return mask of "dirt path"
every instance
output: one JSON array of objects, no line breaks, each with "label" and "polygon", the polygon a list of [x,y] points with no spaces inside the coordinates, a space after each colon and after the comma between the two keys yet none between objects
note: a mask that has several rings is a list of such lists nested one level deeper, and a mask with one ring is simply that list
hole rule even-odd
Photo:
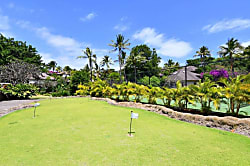
[{"label": "dirt path", "polygon": [[30,99],[28,100],[14,100],[4,101],[0,101],[0,117],[1,117],[7,114],[16,110],[29,107],[33,106],[29,104],[32,103],[36,101],[40,101],[38,100],[34,100]]}]

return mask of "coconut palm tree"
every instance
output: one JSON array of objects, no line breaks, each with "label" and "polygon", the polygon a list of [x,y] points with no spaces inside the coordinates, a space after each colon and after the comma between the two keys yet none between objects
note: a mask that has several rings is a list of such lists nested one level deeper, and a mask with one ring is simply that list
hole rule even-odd
[{"label": "coconut palm tree", "polygon": [[51,61],[48,63],[48,67],[54,71],[56,67],[57,64],[56,61]]},{"label": "coconut palm tree", "polygon": [[114,64],[113,63],[111,58],[107,55],[105,55],[102,60],[100,64],[101,64],[102,68],[104,66],[106,66],[108,70],[110,67],[110,65]]},{"label": "coconut palm tree", "polygon": [[94,70],[96,74],[96,77],[99,78],[100,72],[100,68],[97,62],[97,58],[96,54],[93,54],[93,60],[94,66],[95,64]]},{"label": "coconut palm tree", "polygon": [[248,46],[244,48],[243,55],[244,56],[250,56],[250,45],[248,45]]},{"label": "coconut palm tree", "polygon": [[204,64],[203,64],[206,57],[210,57],[211,55],[210,51],[209,51],[208,47],[204,46],[203,45],[200,49],[199,47],[199,51],[196,51],[196,55],[193,56],[196,57],[196,56],[200,57],[201,66],[202,64],[204,68]]},{"label": "coconut palm tree", "polygon": [[93,81],[92,76],[93,62],[93,57],[92,52],[88,46],[85,51],[84,49],[83,51],[86,56],[79,56],[76,58],[88,58],[89,62],[90,74],[90,81]]},{"label": "coconut palm tree", "polygon": [[66,72],[66,74],[70,74],[70,73],[72,69],[71,70],[70,66],[65,66],[63,69],[64,72]]},{"label": "coconut palm tree", "polygon": [[134,72],[135,82],[136,84],[136,77],[137,79],[136,74],[136,69],[138,66],[139,65],[144,61],[146,60],[145,57],[142,56],[143,52],[141,52],[138,54],[131,53],[127,60],[126,65],[126,66],[130,66],[134,67]]},{"label": "coconut palm tree", "polygon": [[221,49],[218,53],[221,57],[225,58],[226,57],[230,60],[230,64],[231,72],[234,73],[234,67],[233,69],[234,63],[234,57],[240,56],[243,48],[240,44],[238,40],[233,38],[232,38],[230,39],[229,39],[225,46],[220,46],[220,50]]},{"label": "coconut palm tree", "polygon": [[62,68],[61,66],[57,66],[56,69],[57,72],[61,72]]},{"label": "coconut palm tree", "polygon": [[121,71],[122,63],[122,51],[129,48],[127,47],[130,46],[129,39],[125,40],[123,35],[119,34],[116,37],[116,41],[112,40],[110,41],[113,43],[108,45],[111,46],[115,49],[112,50],[113,52],[118,50],[118,58],[120,70],[119,69],[120,80],[120,84],[122,81]]}]

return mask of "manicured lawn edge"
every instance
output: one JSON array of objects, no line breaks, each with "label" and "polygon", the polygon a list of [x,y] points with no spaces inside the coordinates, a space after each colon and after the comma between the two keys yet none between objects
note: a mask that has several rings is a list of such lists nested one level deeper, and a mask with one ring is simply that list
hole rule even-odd
[{"label": "manicured lawn edge", "polygon": [[113,105],[122,106],[126,107],[137,108],[157,113],[171,118],[191,123],[212,128],[214,128],[227,131],[232,132],[250,137],[250,118],[238,118],[230,116],[221,117],[215,116],[207,116],[199,115],[188,113],[184,113],[172,110],[172,109],[157,105],[150,104],[146,104],[131,102],[117,102],[108,98],[103,98],[91,97],[92,100],[98,100],[105,101],[110,104]]}]

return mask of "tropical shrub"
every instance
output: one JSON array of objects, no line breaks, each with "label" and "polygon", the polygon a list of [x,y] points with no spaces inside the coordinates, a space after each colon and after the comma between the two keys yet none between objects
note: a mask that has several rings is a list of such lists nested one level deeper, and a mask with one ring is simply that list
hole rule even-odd
[{"label": "tropical shrub", "polygon": [[16,84],[15,86],[11,84],[9,84],[5,86],[1,88],[0,87],[0,92],[8,99],[26,99],[30,97],[35,94],[38,90],[38,88],[33,85],[29,84]]},{"label": "tropical shrub", "polygon": [[80,95],[84,96],[89,95],[89,86],[81,85],[82,84],[78,85],[78,89],[80,89],[76,91],[75,95]]},{"label": "tropical shrub", "polygon": [[[221,82],[224,86],[225,87],[221,90],[225,98],[226,97],[228,105],[228,112],[233,114],[237,116],[239,115],[239,112],[241,104],[246,103],[250,103],[250,99],[249,101],[250,96],[249,93],[243,88],[242,90],[242,83],[244,86],[244,81],[248,81],[245,79],[248,77],[244,76],[236,76],[238,77],[228,79],[224,79],[220,80],[220,84]],[[236,106],[236,110],[235,112],[235,108]]]},{"label": "tropical shrub", "polygon": [[[222,99],[227,98],[228,108],[228,112],[238,116],[240,107],[243,103],[249,103],[249,97],[250,93],[249,88],[249,77],[242,77],[238,76],[237,78],[229,79],[224,78],[217,83],[216,82],[212,82],[208,79],[205,79],[204,82],[200,82],[196,85],[190,85],[182,88],[181,82],[177,81],[176,85],[176,89],[163,88],[157,87],[152,87],[150,88],[146,86],[133,83],[114,84],[113,87],[108,86],[107,82],[99,79],[97,81],[93,82],[88,85],[78,85],[78,89],[75,94],[84,95],[89,95],[97,97],[105,97],[112,98],[118,101],[122,100],[127,101],[143,102],[144,99],[148,99],[148,103],[157,104],[157,99],[161,99],[164,105],[168,107],[172,107],[171,102],[174,101],[174,105],[179,107],[181,109],[187,108],[188,104],[192,104],[201,103],[201,111],[206,114],[210,112],[212,104],[217,110],[221,108],[220,107],[221,102],[226,102]],[[221,87],[222,84],[225,87]]]},{"label": "tropical shrub", "polygon": [[205,113],[207,113],[211,111],[211,103],[213,100],[213,103],[216,109],[219,109],[220,101],[220,100],[222,96],[220,90],[218,86],[215,82],[212,82],[207,79],[203,82],[199,81],[198,85],[193,85],[190,87],[194,90],[194,94],[196,101],[200,103],[201,105],[201,111]]},{"label": "tropical shrub", "polygon": [[157,99],[161,98],[163,92],[161,88],[157,87],[152,87],[152,88],[148,90],[148,102],[151,104],[157,104]]},{"label": "tropical shrub", "polygon": [[108,85],[107,82],[100,79],[95,80],[97,81],[91,83],[90,86],[90,95],[93,97],[103,97],[104,95],[103,96],[104,91]]}]

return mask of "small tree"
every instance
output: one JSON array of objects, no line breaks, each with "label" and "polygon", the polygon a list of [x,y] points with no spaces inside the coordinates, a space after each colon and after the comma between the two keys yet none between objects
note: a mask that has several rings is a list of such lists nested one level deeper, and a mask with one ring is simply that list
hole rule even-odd
[{"label": "small tree", "polygon": [[11,83],[14,85],[18,84],[19,83],[29,83],[29,80],[32,78],[39,79],[40,71],[40,67],[35,65],[20,61],[16,61],[7,65],[1,66],[0,67],[0,81],[3,82]]}]

